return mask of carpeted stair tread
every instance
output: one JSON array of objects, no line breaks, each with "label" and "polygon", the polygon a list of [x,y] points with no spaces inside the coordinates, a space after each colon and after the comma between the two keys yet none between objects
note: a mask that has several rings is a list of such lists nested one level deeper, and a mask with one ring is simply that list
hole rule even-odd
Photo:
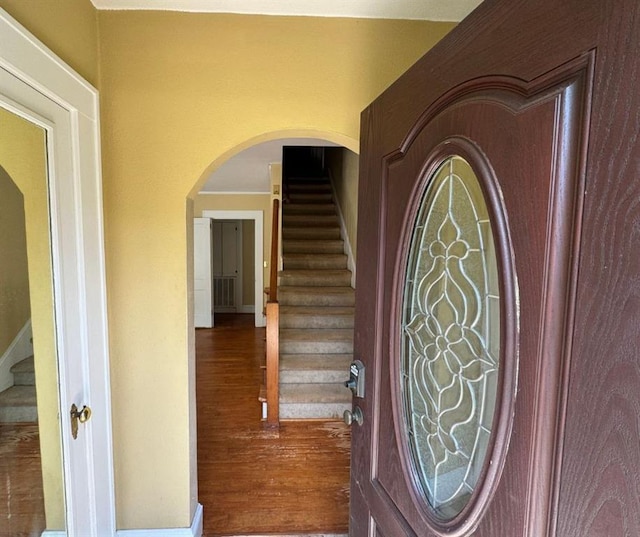
[{"label": "carpeted stair tread", "polygon": [[321,307],[291,306],[280,306],[280,328],[353,328],[354,324],[354,307],[333,307],[329,306]]},{"label": "carpeted stair tread", "polygon": [[292,240],[340,240],[341,238],[340,228],[337,226],[333,227],[327,226],[318,228],[310,227],[290,227],[284,228],[282,232],[283,240],[291,239]]},{"label": "carpeted stair tread", "polygon": [[353,329],[280,329],[280,354],[318,354],[322,353],[333,354],[353,353]]},{"label": "carpeted stair tread", "polygon": [[30,356],[13,365],[10,370],[13,375],[14,381],[14,385],[33,386],[35,385],[35,376],[34,357]]},{"label": "carpeted stair tread", "polygon": [[342,254],[344,251],[344,242],[341,240],[326,240],[283,240],[283,254],[297,253],[316,254]]},{"label": "carpeted stair tread", "polygon": [[283,227],[287,227],[291,226],[296,227],[334,227],[339,225],[339,222],[337,214],[288,214],[286,212],[283,216]]},{"label": "carpeted stair tread", "polygon": [[309,269],[287,269],[279,273],[281,286],[315,286],[336,287],[349,286],[351,281],[351,272],[347,270]]},{"label": "carpeted stair tread", "polygon": [[303,215],[335,215],[336,213],[335,205],[332,203],[288,203],[283,205],[283,212],[285,216],[302,214]]},{"label": "carpeted stair tread", "polygon": [[351,391],[343,386],[338,384],[318,383],[314,384],[302,383],[297,384],[286,384],[281,386],[280,393],[282,403],[344,403],[351,403]]},{"label": "carpeted stair tread", "polygon": [[281,385],[280,418],[284,420],[291,419],[341,419],[344,411],[352,407],[351,392],[341,384],[285,384]]},{"label": "carpeted stair tread", "polygon": [[305,341],[309,340],[320,341],[330,341],[353,342],[353,330],[349,329],[282,329],[280,332],[280,340],[296,340]]},{"label": "carpeted stair tread", "polygon": [[35,386],[14,386],[0,393],[0,423],[33,422],[37,422],[37,417],[36,394]]},{"label": "carpeted stair tread", "polygon": [[313,195],[317,194],[320,195],[327,194],[332,195],[332,190],[330,184],[326,183],[320,184],[301,184],[291,185],[288,187],[287,194],[290,196],[297,194],[306,194]]},{"label": "carpeted stair tread", "polygon": [[322,184],[330,184],[327,175],[309,176],[299,176],[295,175],[289,177],[287,181],[287,185],[292,186],[299,185]]},{"label": "carpeted stair tread", "polygon": [[280,369],[279,378],[281,384],[300,383],[343,383],[348,376],[349,366],[352,360],[352,354],[283,354],[280,359]]},{"label": "carpeted stair tread", "polygon": [[311,192],[305,191],[300,192],[289,192],[289,199],[290,203],[298,204],[301,203],[332,203],[332,193],[329,191]]},{"label": "carpeted stair tread", "polygon": [[316,306],[355,306],[355,292],[353,288],[349,287],[334,287],[290,286],[284,286],[279,291],[279,301],[281,305]]},{"label": "carpeted stair tread", "polygon": [[304,269],[346,269],[348,265],[348,257],[344,254],[287,253],[283,255],[283,266],[285,270]]}]

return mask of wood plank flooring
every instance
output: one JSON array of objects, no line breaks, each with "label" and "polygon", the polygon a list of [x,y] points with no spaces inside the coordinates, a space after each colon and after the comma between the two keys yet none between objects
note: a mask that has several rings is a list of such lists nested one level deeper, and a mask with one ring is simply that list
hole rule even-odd
[{"label": "wood plank flooring", "polygon": [[[253,315],[216,315],[217,328],[196,331],[197,351],[198,460],[199,501],[204,505],[204,533],[206,537],[235,534],[348,533],[350,435],[347,426],[335,421],[286,422],[277,433],[265,430],[261,421],[257,396],[261,378],[261,357],[264,352],[264,329],[253,328]],[[38,537],[45,527],[38,430],[37,424],[0,424],[0,537]]]},{"label": "wood plank flooring", "polygon": [[339,421],[315,421],[285,422],[277,433],[267,430],[262,425],[257,397],[262,375],[260,367],[265,348],[264,329],[253,328],[254,315],[236,315],[216,314],[216,328],[196,330],[196,353],[198,436],[198,472],[199,500],[204,508],[204,536],[228,535],[318,533],[348,533],[350,430]]},{"label": "wood plank flooring", "polygon": [[40,536],[45,527],[45,522],[38,425],[33,423],[2,423],[0,427],[0,537],[31,537]]}]

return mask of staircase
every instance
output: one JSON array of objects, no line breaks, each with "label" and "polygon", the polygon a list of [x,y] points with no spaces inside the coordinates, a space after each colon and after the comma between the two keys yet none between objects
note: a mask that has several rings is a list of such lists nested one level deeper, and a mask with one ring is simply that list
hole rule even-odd
[{"label": "staircase", "polygon": [[14,385],[0,393],[0,423],[30,422],[34,423],[37,422],[37,414],[35,381],[34,360],[33,355],[15,364],[10,370],[14,377]]},{"label": "staircase", "polygon": [[283,205],[282,235],[283,239],[283,270],[280,274],[278,292],[280,307],[280,327],[279,331],[280,349],[280,419],[339,418],[346,409],[351,409],[351,392],[344,387],[353,353],[353,337],[355,292],[351,285],[351,273],[347,268],[347,262],[336,209],[332,198],[331,185],[326,177],[296,177],[287,180],[288,200]]}]

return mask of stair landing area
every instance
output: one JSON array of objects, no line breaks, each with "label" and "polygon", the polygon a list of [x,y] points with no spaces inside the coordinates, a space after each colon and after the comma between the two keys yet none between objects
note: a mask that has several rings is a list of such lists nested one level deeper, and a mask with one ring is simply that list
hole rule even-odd
[{"label": "stair landing area", "polygon": [[24,422],[37,423],[37,414],[35,380],[33,355],[17,363],[10,369],[14,377],[14,385],[0,393],[0,423],[15,423]]},{"label": "stair landing area", "polygon": [[348,269],[338,217],[332,197],[331,186],[327,178],[292,178],[287,181],[288,200],[282,205],[283,269],[279,276],[280,330],[280,419],[340,418],[345,410],[351,408],[351,392],[343,385],[349,374],[349,367],[353,354],[353,337],[355,292],[351,285],[351,273]]}]

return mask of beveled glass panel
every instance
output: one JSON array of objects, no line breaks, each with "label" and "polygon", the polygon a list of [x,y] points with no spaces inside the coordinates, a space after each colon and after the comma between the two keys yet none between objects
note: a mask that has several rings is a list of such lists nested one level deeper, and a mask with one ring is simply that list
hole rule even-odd
[{"label": "beveled glass panel", "polygon": [[402,319],[402,388],[406,426],[412,461],[424,495],[435,516],[442,520],[452,519],[463,510],[479,482],[488,450],[496,404],[500,346],[500,304],[497,262],[489,213],[480,185],[470,165],[460,156],[451,156],[441,165],[430,180],[419,209],[412,236],[405,279]]}]

